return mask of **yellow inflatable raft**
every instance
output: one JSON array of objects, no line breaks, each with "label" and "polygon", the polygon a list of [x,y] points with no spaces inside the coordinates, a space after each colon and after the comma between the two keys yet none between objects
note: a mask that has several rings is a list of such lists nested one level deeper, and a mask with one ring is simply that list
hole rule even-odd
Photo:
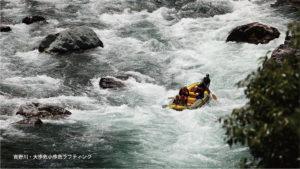
[{"label": "yellow inflatable raft", "polygon": [[200,82],[197,82],[187,87],[188,91],[189,89],[189,94],[187,102],[187,105],[177,105],[173,103],[173,99],[171,102],[168,106],[170,108],[180,111],[186,109],[195,109],[199,108],[209,101],[210,97],[210,92],[206,90],[204,93],[204,97],[201,99],[196,99],[196,97],[198,94],[199,93],[194,93],[195,90],[194,90],[196,86],[200,84]]}]

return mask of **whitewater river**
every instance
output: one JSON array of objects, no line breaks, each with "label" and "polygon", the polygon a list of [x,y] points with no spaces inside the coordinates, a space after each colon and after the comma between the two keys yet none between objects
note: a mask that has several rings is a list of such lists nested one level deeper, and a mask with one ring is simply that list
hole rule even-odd
[{"label": "whitewater river", "polygon": [[[286,26],[292,19],[271,7],[272,0],[260,3],[246,0],[237,1],[225,0],[183,0],[179,1],[153,0],[142,1],[138,0],[7,0],[2,2],[1,16],[11,23],[12,33],[1,33],[0,78],[0,111],[1,167],[45,167],[49,168],[64,167],[118,167],[155,168],[159,167],[182,168],[232,168],[242,157],[250,157],[248,148],[243,146],[229,147],[224,140],[225,132],[217,121],[219,117],[230,114],[232,110],[245,104],[247,100],[243,93],[243,89],[238,89],[235,84],[260,66],[257,59],[284,42]],[[97,48],[83,53],[58,56],[38,53],[37,46],[46,35],[64,30],[70,27],[84,25],[93,29],[104,43],[104,48]],[[169,109],[163,109],[161,105],[168,104],[168,97],[176,95],[181,86],[188,85],[201,80],[208,72],[211,77],[211,89],[219,99],[197,110],[187,110],[179,112]],[[15,127],[9,124],[23,119],[15,114],[19,106],[27,102],[37,102],[65,107],[73,113],[68,118],[60,120],[43,120],[44,124],[40,127]],[[225,42],[228,32],[236,26],[249,23],[257,21],[274,26],[280,30],[281,36],[267,44],[257,45],[242,43]],[[13,160],[15,154],[41,155],[62,154],[91,155],[91,159],[77,160],[70,159],[60,160]],[[100,89],[99,84],[100,77],[121,75],[130,75],[129,79],[123,82],[128,86],[121,90]],[[23,17],[38,14],[46,17],[50,24],[38,24],[26,25],[21,23]]]}]

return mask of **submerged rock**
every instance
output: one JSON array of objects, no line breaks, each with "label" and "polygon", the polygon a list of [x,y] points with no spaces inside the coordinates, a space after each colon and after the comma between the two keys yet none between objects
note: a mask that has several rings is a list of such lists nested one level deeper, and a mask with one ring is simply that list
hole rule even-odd
[{"label": "submerged rock", "polygon": [[0,23],[2,25],[9,25],[13,24],[13,22],[11,18],[6,18],[8,17],[1,16]]},{"label": "submerged rock", "polygon": [[21,105],[18,110],[17,114],[21,115],[25,117],[31,117],[48,118],[58,118],[66,116],[71,114],[71,112],[63,108],[56,106],[49,105],[37,103],[28,103]]},{"label": "submerged rock", "polygon": [[28,118],[27,118],[23,120],[13,123],[12,124],[12,125],[21,126],[34,126],[41,125],[44,123],[37,117],[30,117]]},{"label": "submerged rock", "polygon": [[226,41],[246,42],[249,43],[257,44],[262,43],[260,44],[265,44],[274,39],[279,37],[280,36],[280,32],[276,28],[266,25],[262,24],[258,22],[254,22],[254,23],[247,24],[245,25],[239,26],[233,29],[230,33]]},{"label": "submerged rock", "polygon": [[11,30],[12,29],[8,26],[1,26],[0,28],[0,32],[10,32]]},{"label": "submerged rock", "polygon": [[273,51],[271,57],[276,63],[281,63],[284,57],[284,56],[295,53],[296,56],[299,57],[300,57],[300,50],[298,49],[296,50],[291,47],[292,38],[291,36],[287,36],[285,40],[284,44],[282,44]]},{"label": "submerged rock", "polygon": [[232,6],[230,1],[223,0],[215,1],[206,1],[200,0],[202,1],[196,0],[191,0],[187,1],[173,1],[174,4],[175,2],[175,6],[181,6],[178,10],[178,15],[182,18],[188,18],[193,17],[191,18],[202,17],[212,17],[216,15],[222,15],[227,13],[232,12]]},{"label": "submerged rock", "polygon": [[29,24],[35,23],[36,22],[40,22],[47,23],[45,18],[41,16],[36,15],[34,16],[28,16],[24,18],[23,17],[22,23]]},{"label": "submerged rock", "polygon": [[[113,78],[101,78],[99,83],[100,87],[105,89],[108,88],[122,88],[126,86],[125,84],[120,81],[118,81]],[[126,79],[127,78],[123,79],[126,80]]]},{"label": "submerged rock", "polygon": [[300,3],[300,0],[278,0],[273,4],[271,5],[273,6],[288,5],[298,5],[299,7]]},{"label": "submerged rock", "polygon": [[278,0],[273,4],[270,5],[273,7],[275,7],[287,13],[296,12],[299,10],[300,4],[300,0]]},{"label": "submerged rock", "polygon": [[60,32],[55,34],[51,34],[47,36],[47,37],[43,39],[39,46],[39,52],[43,52],[50,53],[60,54],[72,52],[83,51],[88,49],[95,48],[99,46],[103,47],[103,43],[102,42],[98,37],[96,33],[91,29],[87,27],[77,27],[72,29],[71,29]]},{"label": "submerged rock", "polygon": [[130,76],[128,75],[119,75],[115,77],[118,79],[123,80],[128,80]]}]

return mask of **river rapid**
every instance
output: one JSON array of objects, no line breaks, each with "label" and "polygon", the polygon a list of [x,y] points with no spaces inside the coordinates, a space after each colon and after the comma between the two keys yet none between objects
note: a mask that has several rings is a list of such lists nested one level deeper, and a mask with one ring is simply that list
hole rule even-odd
[{"label": "river rapid", "polygon": [[[257,59],[284,42],[286,26],[292,19],[269,5],[275,1],[190,0],[167,1],[162,0],[10,0],[1,2],[1,16],[11,22],[12,33],[1,33],[0,45],[0,112],[1,166],[10,168],[23,167],[29,168],[38,167],[54,168],[63,167],[78,167],[85,168],[102,167],[155,168],[159,167],[180,168],[232,168],[241,158],[250,156],[248,148],[243,146],[229,147],[224,140],[225,132],[217,121],[219,117],[230,114],[234,108],[242,107],[247,101],[242,90],[234,85],[260,66]],[[93,29],[104,44],[104,48],[97,48],[82,53],[57,56],[39,53],[36,47],[46,35],[64,30],[73,26],[87,26]],[[161,107],[168,103],[168,97],[176,95],[181,86],[188,85],[201,80],[208,72],[211,77],[211,90],[218,97],[218,101],[211,100],[209,104],[197,110],[176,111]],[[43,120],[44,124],[40,127],[16,127],[9,124],[23,119],[15,114],[19,106],[27,102],[37,102],[65,107],[73,114],[67,118],[59,120]],[[234,27],[256,21],[273,26],[281,31],[281,36],[267,44],[256,45],[244,43],[224,42],[229,32]],[[15,154],[41,155],[62,154],[91,155],[90,159],[76,160],[72,159],[56,160],[50,159],[36,160],[13,160]],[[100,77],[121,75],[131,75],[125,82],[127,88],[114,90],[99,88]],[[22,18],[31,15],[41,15],[46,17],[49,24],[38,24],[26,25],[21,22]]]}]

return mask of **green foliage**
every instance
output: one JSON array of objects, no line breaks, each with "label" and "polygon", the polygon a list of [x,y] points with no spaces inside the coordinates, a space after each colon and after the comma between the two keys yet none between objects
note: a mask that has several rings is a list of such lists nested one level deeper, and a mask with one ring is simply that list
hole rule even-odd
[{"label": "green foliage", "polygon": [[[246,86],[245,94],[249,101],[244,107],[238,109],[234,109],[231,115],[226,116],[219,119],[222,123],[226,131],[227,142],[230,146],[236,143],[240,143],[244,145],[248,145],[250,152],[255,159],[251,161],[250,165],[246,163],[248,159],[242,159],[238,166],[243,168],[247,167],[278,168],[286,168],[291,167],[296,168],[300,168],[300,145],[300,100],[299,96],[300,92],[299,85],[300,87],[300,65],[299,61],[300,57],[294,53],[283,57],[283,61],[280,65],[266,58],[262,58],[263,64],[256,72],[252,72],[246,79],[238,83],[238,86]],[[300,27],[299,23],[295,23],[288,27],[294,38],[292,46],[295,50],[300,49],[299,44],[300,40],[299,36],[299,32]]]}]

